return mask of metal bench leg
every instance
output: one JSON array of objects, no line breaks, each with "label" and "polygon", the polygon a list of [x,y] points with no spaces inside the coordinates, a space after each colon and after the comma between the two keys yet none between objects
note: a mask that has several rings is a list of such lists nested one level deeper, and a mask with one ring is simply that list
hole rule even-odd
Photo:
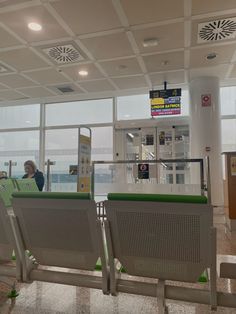
[{"label": "metal bench leg", "polygon": [[157,285],[157,296],[158,310],[158,314],[166,314],[168,313],[168,309],[166,305],[165,298],[165,280],[163,280],[159,279]]}]

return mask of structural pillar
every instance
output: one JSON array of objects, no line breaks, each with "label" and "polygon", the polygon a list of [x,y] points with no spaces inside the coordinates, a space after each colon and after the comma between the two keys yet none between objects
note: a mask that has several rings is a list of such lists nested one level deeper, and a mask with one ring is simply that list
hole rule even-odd
[{"label": "structural pillar", "polygon": [[215,206],[223,206],[223,194],[222,171],[221,142],[221,127],[220,104],[220,94],[219,79],[216,77],[200,77],[190,81],[190,146],[191,158],[204,158],[209,155],[210,162],[211,196],[212,204]]}]

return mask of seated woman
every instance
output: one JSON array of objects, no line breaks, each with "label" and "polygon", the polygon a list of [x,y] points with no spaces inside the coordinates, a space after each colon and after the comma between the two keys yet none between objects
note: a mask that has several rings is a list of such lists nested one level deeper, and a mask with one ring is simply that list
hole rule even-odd
[{"label": "seated woman", "polygon": [[44,178],[43,173],[38,170],[36,164],[31,160],[29,160],[24,163],[25,174],[26,173],[23,177],[23,179],[30,178],[34,178],[38,187],[39,191],[42,191],[44,186]]}]

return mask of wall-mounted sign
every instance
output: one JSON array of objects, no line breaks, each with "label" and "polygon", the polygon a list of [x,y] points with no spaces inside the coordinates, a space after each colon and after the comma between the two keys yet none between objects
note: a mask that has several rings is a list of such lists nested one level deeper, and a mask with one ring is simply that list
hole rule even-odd
[{"label": "wall-mounted sign", "polygon": [[232,155],[231,160],[231,176],[236,176],[236,157],[233,157]]},{"label": "wall-mounted sign", "polygon": [[202,95],[201,96],[201,101],[202,107],[207,107],[211,106],[211,94],[204,94]]},{"label": "wall-mounted sign", "polygon": [[138,179],[149,179],[149,164],[138,164]]},{"label": "wall-mounted sign", "polygon": [[150,91],[149,96],[150,94],[151,111],[151,115],[154,116],[176,115],[177,115],[181,113],[181,89],[166,89],[164,90],[158,90]]}]

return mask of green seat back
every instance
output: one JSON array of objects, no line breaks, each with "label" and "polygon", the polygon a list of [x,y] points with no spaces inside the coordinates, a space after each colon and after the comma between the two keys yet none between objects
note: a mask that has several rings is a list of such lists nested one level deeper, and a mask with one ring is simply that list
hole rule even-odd
[{"label": "green seat back", "polygon": [[109,193],[108,196],[108,200],[130,201],[136,201],[155,202],[186,203],[193,203],[206,204],[208,199],[204,196],[196,195],[178,195],[158,194],[145,194],[125,193]]},{"label": "green seat back", "polygon": [[16,192],[12,194],[14,198],[33,198],[38,199],[36,198],[45,199],[73,199],[90,200],[91,198],[91,197],[90,193],[82,193],[58,192]]},{"label": "green seat back", "polygon": [[16,190],[16,189],[12,180],[10,179],[3,179],[1,180],[0,181],[0,198],[1,198],[3,202],[6,207],[11,207],[12,205],[12,195]]},{"label": "green seat back", "polygon": [[28,191],[34,192],[38,192],[39,190],[37,185],[35,179],[31,178],[33,179],[17,179],[16,182],[17,187],[18,191],[25,192],[30,192]]}]

